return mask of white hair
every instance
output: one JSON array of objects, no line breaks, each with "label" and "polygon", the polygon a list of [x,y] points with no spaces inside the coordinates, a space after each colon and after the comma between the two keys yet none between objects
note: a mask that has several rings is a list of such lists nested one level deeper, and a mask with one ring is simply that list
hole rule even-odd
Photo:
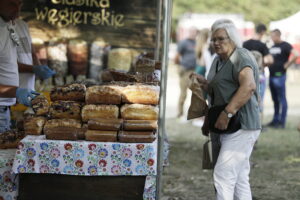
[{"label": "white hair", "polygon": [[227,33],[231,41],[233,41],[237,48],[238,47],[242,47],[242,41],[239,33],[236,27],[232,21],[228,19],[220,19],[216,21],[215,21],[211,28],[211,30],[212,34],[218,30],[220,29],[224,29]]}]

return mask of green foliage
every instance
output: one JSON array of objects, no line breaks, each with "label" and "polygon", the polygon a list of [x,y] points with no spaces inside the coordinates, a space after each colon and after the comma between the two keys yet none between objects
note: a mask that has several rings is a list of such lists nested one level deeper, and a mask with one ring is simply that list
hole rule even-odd
[{"label": "green foliage", "polygon": [[285,18],[299,11],[300,9],[300,0],[288,0],[283,2],[282,0],[173,0],[173,18],[176,22],[179,17],[183,14],[187,12],[202,13],[233,13],[242,14],[246,20],[251,21],[255,23],[261,22],[267,24],[271,21],[278,20]]}]

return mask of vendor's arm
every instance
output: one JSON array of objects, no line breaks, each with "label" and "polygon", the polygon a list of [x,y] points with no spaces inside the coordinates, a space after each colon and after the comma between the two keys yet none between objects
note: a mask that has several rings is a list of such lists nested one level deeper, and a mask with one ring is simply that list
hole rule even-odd
[{"label": "vendor's arm", "polygon": [[36,55],[35,50],[33,45],[31,45],[32,53],[32,55],[33,65],[29,65],[21,63],[18,62],[18,69],[20,73],[34,73],[33,67],[34,65],[39,66],[42,64],[40,62]]},{"label": "vendor's arm", "polygon": [[18,69],[19,73],[34,73],[33,70],[33,65],[29,65],[21,63],[18,62]]},{"label": "vendor's arm", "polygon": [[31,45],[32,53],[33,64],[36,65],[41,65],[40,61],[37,56],[36,53],[34,46],[35,45]]},{"label": "vendor's arm", "polygon": [[17,87],[13,86],[4,85],[0,85],[0,97],[3,98],[12,98],[16,97],[16,91]]},{"label": "vendor's arm", "polygon": [[287,61],[284,65],[284,69],[287,70],[296,60],[299,56],[299,52],[297,50],[293,49],[291,51],[292,55],[288,62]]},{"label": "vendor's arm", "polygon": [[201,75],[194,72],[192,73],[191,74],[189,78],[192,79],[194,77],[196,77],[198,81],[201,86],[201,89],[205,91],[206,92],[207,92],[208,82],[205,78],[205,77]]},{"label": "vendor's arm", "polygon": [[[36,62],[37,65],[29,65],[21,63],[18,62],[18,69],[20,73],[33,73],[37,76],[43,79],[47,79],[51,77],[56,74],[56,72],[52,70],[46,65],[39,65],[39,62]],[[33,59],[35,59],[34,56]]]},{"label": "vendor's arm", "polygon": [[5,85],[0,85],[0,97],[3,98],[16,98],[18,102],[26,106],[31,106],[31,100],[35,98],[35,97],[40,94],[30,89],[25,88],[21,88],[13,86]]},{"label": "vendor's arm", "polygon": [[[225,108],[227,112],[234,114],[236,114],[239,109],[246,104],[253,94],[257,87],[254,78],[253,71],[250,67],[246,67],[240,71],[238,79],[239,79],[239,83],[240,85],[237,91],[229,103]],[[226,113],[222,111],[215,125],[215,127],[219,129],[224,130],[227,128],[229,120]]]}]

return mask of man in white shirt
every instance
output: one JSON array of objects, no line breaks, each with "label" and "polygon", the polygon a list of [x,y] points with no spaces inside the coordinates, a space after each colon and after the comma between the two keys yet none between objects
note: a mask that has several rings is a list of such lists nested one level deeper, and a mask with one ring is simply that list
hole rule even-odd
[{"label": "man in white shirt", "polygon": [[[24,88],[19,87],[19,74],[18,70],[22,72],[22,66],[18,68],[17,57],[17,48],[20,44],[20,41],[16,32],[15,27],[14,21],[19,15],[22,4],[22,0],[0,0],[0,133],[4,132],[10,128],[10,106],[15,104],[17,98],[18,102],[27,106],[31,106],[31,101],[38,93],[30,89]],[[51,73],[45,68],[38,69],[37,67],[28,67],[25,71],[31,72],[35,72],[41,74],[47,74]]]},{"label": "man in white shirt", "polygon": [[39,61],[34,52],[33,46],[32,45],[32,41],[27,23],[21,19],[16,19],[15,21],[16,31],[18,35],[20,41],[20,45],[17,48],[17,56],[19,71],[20,72],[19,77],[19,85],[20,87],[34,90],[35,80],[35,75],[42,79],[46,79],[54,75],[56,73],[50,69],[47,65],[41,65]]}]

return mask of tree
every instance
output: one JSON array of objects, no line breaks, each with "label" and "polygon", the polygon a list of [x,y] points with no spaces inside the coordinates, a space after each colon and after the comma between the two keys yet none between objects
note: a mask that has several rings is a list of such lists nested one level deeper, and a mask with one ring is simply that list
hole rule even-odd
[{"label": "tree", "polygon": [[252,21],[255,23],[261,22],[267,24],[271,21],[278,20],[289,16],[299,11],[300,7],[300,0],[290,0],[284,1],[284,7],[282,0],[231,0],[227,1],[221,0],[173,0],[173,18],[176,22],[181,15],[187,12],[202,13],[235,13],[242,14],[246,20]]}]

